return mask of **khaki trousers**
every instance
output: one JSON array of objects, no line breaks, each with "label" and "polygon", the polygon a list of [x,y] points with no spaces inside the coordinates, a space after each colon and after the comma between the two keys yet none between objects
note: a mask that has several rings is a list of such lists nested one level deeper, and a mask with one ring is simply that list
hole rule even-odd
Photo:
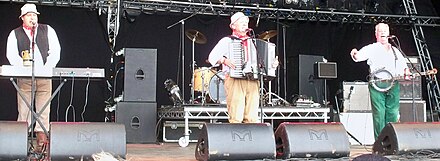
[{"label": "khaki trousers", "polygon": [[[49,79],[36,79],[36,83],[35,104],[35,110],[39,113],[43,108],[46,102],[50,99],[52,90],[52,81]],[[18,117],[17,121],[27,121],[29,127],[31,125],[31,121],[32,115],[29,108],[19,94],[17,92],[18,108]],[[30,106],[31,96],[31,79],[17,79],[19,89],[25,97]],[[48,105],[38,118],[43,124],[46,130],[49,130],[50,108],[50,102]],[[35,132],[43,132],[41,125],[36,121]]]},{"label": "khaki trousers", "polygon": [[229,123],[257,123],[258,121],[259,93],[259,82],[256,80],[237,79],[235,78],[226,77],[225,83],[226,99],[229,117]]}]

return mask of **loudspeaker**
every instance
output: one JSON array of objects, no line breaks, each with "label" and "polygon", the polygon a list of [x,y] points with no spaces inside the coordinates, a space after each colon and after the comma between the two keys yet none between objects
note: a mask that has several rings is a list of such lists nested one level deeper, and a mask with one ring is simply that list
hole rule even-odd
[{"label": "loudspeaker", "polygon": [[157,66],[157,49],[128,48],[124,48],[125,61],[124,88],[124,101],[139,101],[156,102],[156,88]]},{"label": "loudspeaker", "polygon": [[127,136],[127,140],[125,140],[129,143],[156,143],[156,122],[157,110],[156,103],[138,102],[118,102],[116,110],[116,122],[120,123],[125,125],[125,129]]},{"label": "loudspeaker", "polygon": [[315,78],[325,79],[336,78],[337,78],[337,64],[334,62],[316,62],[314,65],[314,70]]},{"label": "loudspeaker", "polygon": [[331,158],[348,157],[350,153],[350,146],[349,142],[344,126],[340,123],[293,123],[285,122],[280,124],[275,133],[275,137],[277,148],[277,158],[285,158],[283,159],[292,158]]},{"label": "loudspeaker", "polygon": [[124,125],[114,123],[82,122],[52,122],[50,125],[50,142],[49,151],[51,160],[93,160],[92,154],[103,152],[107,152],[117,157],[125,158],[126,152],[126,143],[125,139],[126,135]]},{"label": "loudspeaker", "polygon": [[343,82],[343,112],[363,113],[364,112],[371,113],[371,103],[369,89],[369,83],[367,82]]},{"label": "loudspeaker", "polygon": [[209,123],[204,125],[199,136],[195,152],[195,156],[197,160],[248,160],[275,159],[276,154],[273,129],[271,125],[262,123],[236,124],[211,124]]},{"label": "loudspeaker", "polygon": [[289,68],[289,72],[288,79],[290,83],[288,85],[288,89],[293,89],[293,94],[304,95],[308,97],[313,98],[313,101],[320,103],[324,100],[324,80],[316,78],[314,74],[314,63],[323,61],[323,56],[307,55],[299,55],[294,57],[290,57],[288,62]]},{"label": "loudspeaker", "polygon": [[0,121],[0,160],[25,160],[26,157],[27,159],[28,146],[27,142],[28,136],[27,123],[25,122],[7,121]]},{"label": "loudspeaker", "polygon": [[426,105],[425,101],[421,101],[419,100],[414,102],[414,109],[413,106],[413,101],[409,100],[400,100],[400,122],[426,122]]},{"label": "loudspeaker", "polygon": [[373,152],[383,155],[397,155],[411,153],[415,153],[422,150],[435,152],[436,153],[440,153],[440,123],[436,122],[432,123],[412,122],[414,123],[388,123],[383,129],[376,140],[373,146]]}]

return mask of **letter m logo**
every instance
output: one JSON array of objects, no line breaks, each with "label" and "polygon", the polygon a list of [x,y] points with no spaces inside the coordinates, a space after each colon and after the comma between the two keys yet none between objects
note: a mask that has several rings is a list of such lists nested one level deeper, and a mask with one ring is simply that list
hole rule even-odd
[{"label": "letter m logo", "polygon": [[77,141],[80,142],[99,142],[100,140],[100,134],[99,130],[79,130],[77,136]]},{"label": "letter m logo", "polygon": [[233,130],[231,132],[232,137],[232,141],[252,141],[252,134],[250,130],[237,131]]},{"label": "letter m logo", "polygon": [[317,130],[311,129],[309,129],[309,134],[310,140],[328,140],[328,135],[326,130],[324,129]]}]

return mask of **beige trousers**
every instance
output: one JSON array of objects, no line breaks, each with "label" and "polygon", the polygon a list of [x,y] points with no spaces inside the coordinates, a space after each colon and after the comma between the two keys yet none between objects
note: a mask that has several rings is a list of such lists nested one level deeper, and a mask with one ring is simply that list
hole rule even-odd
[{"label": "beige trousers", "polygon": [[258,121],[259,93],[259,82],[256,80],[237,79],[235,78],[226,77],[225,83],[226,99],[229,117],[229,123],[257,123]]},{"label": "beige trousers", "polygon": [[[50,98],[52,90],[52,81],[49,79],[36,79],[36,83],[35,104],[35,109],[39,114],[43,107]],[[29,127],[31,122],[32,115],[28,107],[20,95],[17,92],[18,108],[18,117],[17,121],[27,121]],[[31,79],[17,79],[19,89],[25,97],[30,106],[31,96]],[[38,118],[43,124],[43,125],[48,132],[49,130],[50,108],[50,102],[46,108],[41,113]],[[36,121],[35,132],[42,132],[43,130],[40,124]]]}]

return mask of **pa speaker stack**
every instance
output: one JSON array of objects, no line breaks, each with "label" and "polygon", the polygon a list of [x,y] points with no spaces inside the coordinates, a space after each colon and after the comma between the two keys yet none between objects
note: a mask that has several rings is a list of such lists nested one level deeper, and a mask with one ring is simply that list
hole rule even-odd
[{"label": "pa speaker stack", "polygon": [[157,82],[156,84],[157,72],[157,49],[131,48],[124,48],[123,51],[125,59],[124,80],[123,102],[118,102],[116,110],[116,122],[124,124],[127,132],[127,142],[132,143],[156,143],[156,118],[157,114],[156,93]]},{"label": "pa speaker stack", "polygon": [[373,152],[383,155],[399,155],[403,154],[414,153],[422,151],[430,151],[436,153],[440,153],[440,123],[436,122],[434,123],[415,122],[411,123],[390,123],[385,126],[379,135],[376,141],[373,146]]}]

